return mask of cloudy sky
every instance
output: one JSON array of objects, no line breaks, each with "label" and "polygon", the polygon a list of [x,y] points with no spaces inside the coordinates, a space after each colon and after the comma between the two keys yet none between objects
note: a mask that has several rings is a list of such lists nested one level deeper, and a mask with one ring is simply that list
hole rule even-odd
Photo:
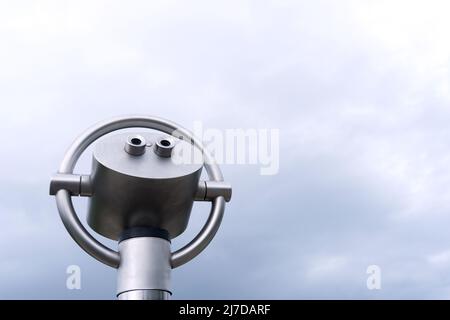
[{"label": "cloudy sky", "polygon": [[[280,169],[277,175],[261,176],[258,165],[225,165],[222,172],[235,189],[220,231],[206,251],[190,263],[173,271],[174,299],[260,298],[264,299],[357,298],[450,298],[450,54],[448,1],[381,0],[305,1],[295,0],[251,1],[77,1],[0,1],[0,141],[2,158],[0,168],[0,299],[50,299],[114,299],[116,270],[102,265],[87,255],[70,239],[58,217],[54,199],[48,195],[49,178],[57,169],[66,149],[78,134],[97,121],[124,114],[144,114],[165,117],[191,129],[195,121],[202,121],[205,128],[280,129]],[[179,248],[199,230],[208,212],[208,204],[196,204],[188,231],[173,242]],[[79,264],[82,271],[82,290],[66,290],[66,267]],[[382,270],[382,290],[368,290],[366,268],[377,264]],[[77,171],[83,173],[89,172],[90,155],[87,151]],[[76,208],[84,221],[87,199],[75,199]],[[98,237],[114,248],[117,244]]]}]

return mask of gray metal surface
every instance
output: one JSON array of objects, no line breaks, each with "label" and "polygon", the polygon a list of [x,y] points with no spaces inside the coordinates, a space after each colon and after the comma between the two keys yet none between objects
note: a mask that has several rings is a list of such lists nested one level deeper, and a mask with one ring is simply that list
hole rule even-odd
[{"label": "gray metal surface", "polygon": [[119,300],[169,300],[170,298],[170,293],[166,292],[167,291],[155,290],[133,290],[131,291],[124,292],[117,296],[118,301]]},{"label": "gray metal surface", "polygon": [[198,186],[196,195],[195,196],[195,200],[200,201],[210,201],[219,196],[223,196],[226,202],[230,202],[232,194],[232,190],[231,185],[222,181],[200,181]]},{"label": "gray metal surface", "polygon": [[170,283],[171,271],[170,256],[171,258],[170,246],[170,242],[164,239],[153,237],[135,237],[119,242],[119,251],[121,258],[120,265],[118,269],[117,286],[117,295],[119,296],[125,292],[130,292],[136,290],[157,290],[171,293]]},{"label": "gray metal surface", "polygon": [[[211,181],[223,181],[223,176],[219,168],[207,150],[203,148],[201,141],[196,138],[187,130],[170,121],[159,118],[143,116],[117,117],[111,120],[102,122],[90,128],[77,138],[67,151],[58,171],[59,174],[72,174],[77,161],[85,149],[93,142],[102,136],[117,130],[133,127],[140,127],[158,130],[189,142],[198,148],[203,152],[204,166]],[[56,200],[61,219],[72,238],[88,253],[100,261],[110,266],[118,268],[120,262],[120,258],[117,252],[108,248],[92,237],[79,220],[74,210],[69,191],[62,189],[56,192]],[[225,200],[223,196],[218,196],[212,200],[212,207],[208,218],[204,226],[194,239],[186,245],[172,254],[170,265],[174,268],[186,263],[200,253],[210,242],[218,230],[223,216],[225,205]]]},{"label": "gray metal surface", "polygon": [[[155,227],[169,231],[170,238],[174,238],[182,233],[187,226],[203,164],[184,161],[174,161],[170,158],[160,156],[151,149],[136,156],[125,152],[123,145],[127,145],[130,135],[126,133],[107,136],[95,144],[94,157],[91,177],[93,194],[89,201],[87,221],[94,231],[110,239],[118,240],[124,230],[133,227]],[[192,159],[201,159],[201,151],[197,148],[193,148],[189,143],[175,138],[171,138],[174,155],[194,152]],[[161,135],[150,133],[139,133],[133,135],[152,145],[158,145]]]},{"label": "gray metal surface", "polygon": [[50,195],[56,195],[57,191],[63,189],[69,191],[70,194],[75,196],[82,195],[91,195],[92,193],[90,182],[90,176],[86,176],[70,174],[57,174],[52,177],[50,185],[50,189],[49,191]]},{"label": "gray metal surface", "polygon": [[140,135],[135,134],[133,135],[127,135],[124,145],[124,150],[129,154],[135,156],[139,156],[143,155],[146,151],[147,145],[147,143],[144,137]]},{"label": "gray metal surface", "polygon": [[164,137],[158,137],[155,142],[154,147],[154,151],[158,156],[167,158],[171,157],[175,147],[180,141],[179,139],[177,143],[173,138],[166,136],[162,136]]}]

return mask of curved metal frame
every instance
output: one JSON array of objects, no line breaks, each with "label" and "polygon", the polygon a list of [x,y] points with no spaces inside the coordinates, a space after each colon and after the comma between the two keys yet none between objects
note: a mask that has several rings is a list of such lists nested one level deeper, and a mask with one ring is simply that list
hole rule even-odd
[{"label": "curved metal frame", "polygon": [[[190,142],[201,150],[203,154],[204,166],[211,181],[223,181],[223,177],[220,169],[212,157],[199,140],[192,135],[188,130],[170,121],[156,117],[142,116],[131,116],[127,117],[119,117],[99,123],[88,129],[76,139],[67,151],[57,173],[72,174],[77,161],[86,148],[101,136],[117,130],[135,127],[139,127],[158,130]],[[56,200],[59,213],[64,225],[71,236],[79,246],[89,254],[101,262],[117,269],[120,263],[120,257],[118,252],[107,247],[93,237],[81,223],[74,209],[69,191],[61,189],[56,194]],[[212,207],[208,218],[203,228],[192,241],[172,254],[170,261],[173,269],[191,260],[206,248],[215,235],[221,223],[225,207],[225,200],[223,196],[218,196],[212,200]]]}]

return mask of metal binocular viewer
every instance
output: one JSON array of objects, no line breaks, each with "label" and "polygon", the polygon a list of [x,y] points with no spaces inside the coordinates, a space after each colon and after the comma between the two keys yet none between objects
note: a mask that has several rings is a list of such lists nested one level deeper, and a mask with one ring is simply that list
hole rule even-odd
[{"label": "metal binocular viewer", "polygon": [[[117,118],[98,124],[84,132],[68,149],[56,175],[51,179],[50,194],[55,195],[60,216],[68,232],[78,245],[89,254],[104,264],[118,269],[117,294],[118,299],[168,299],[171,294],[170,279],[171,269],[188,262],[202,252],[214,237],[221,223],[226,203],[231,197],[231,187],[225,183],[219,167],[200,141],[187,130],[172,122],[158,118],[143,116]],[[169,242],[186,230],[193,204],[196,201],[211,201],[212,205],[208,219],[199,233],[187,245],[172,253]],[[72,204],[71,196],[89,196],[87,222],[94,231],[107,238],[118,241],[118,251],[110,249],[94,238],[81,223]],[[90,175],[81,175],[72,173],[77,161],[86,148],[101,137],[96,143],[93,153],[92,171]],[[106,134],[125,128],[143,128],[156,130],[160,133],[146,132]],[[200,177],[203,166],[210,180],[201,182]]]}]

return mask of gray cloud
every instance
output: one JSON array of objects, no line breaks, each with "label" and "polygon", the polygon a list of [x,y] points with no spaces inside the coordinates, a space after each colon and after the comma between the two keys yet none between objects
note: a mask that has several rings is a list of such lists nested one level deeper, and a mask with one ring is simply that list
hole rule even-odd
[{"label": "gray cloud", "polygon": [[[111,299],[115,291],[115,271],[92,260],[71,241],[58,217],[53,199],[47,195],[48,182],[70,142],[91,123],[119,114],[142,113],[167,117],[188,127],[196,120],[202,120],[206,128],[280,128],[280,173],[274,176],[260,176],[257,166],[224,166],[224,174],[234,187],[233,200],[228,206],[222,228],[207,251],[189,264],[174,271],[174,298],[375,298],[448,298],[450,293],[448,233],[450,202],[448,160],[449,129],[449,68],[448,23],[442,1],[408,1],[408,13],[399,1],[314,1],[229,1],[157,2],[133,1],[125,7],[118,1],[105,1],[68,3],[57,1],[0,4],[0,103],[2,155],[0,197],[0,253],[0,298]],[[208,211],[203,203],[195,207],[189,230],[173,242],[176,248],[190,239],[200,228]],[[66,266],[77,263],[82,269],[82,291],[70,291],[65,288]],[[382,291],[366,290],[366,267],[374,263],[382,267]],[[84,155],[78,170],[89,173],[89,154]],[[79,215],[84,216],[85,201],[76,202]]]}]

